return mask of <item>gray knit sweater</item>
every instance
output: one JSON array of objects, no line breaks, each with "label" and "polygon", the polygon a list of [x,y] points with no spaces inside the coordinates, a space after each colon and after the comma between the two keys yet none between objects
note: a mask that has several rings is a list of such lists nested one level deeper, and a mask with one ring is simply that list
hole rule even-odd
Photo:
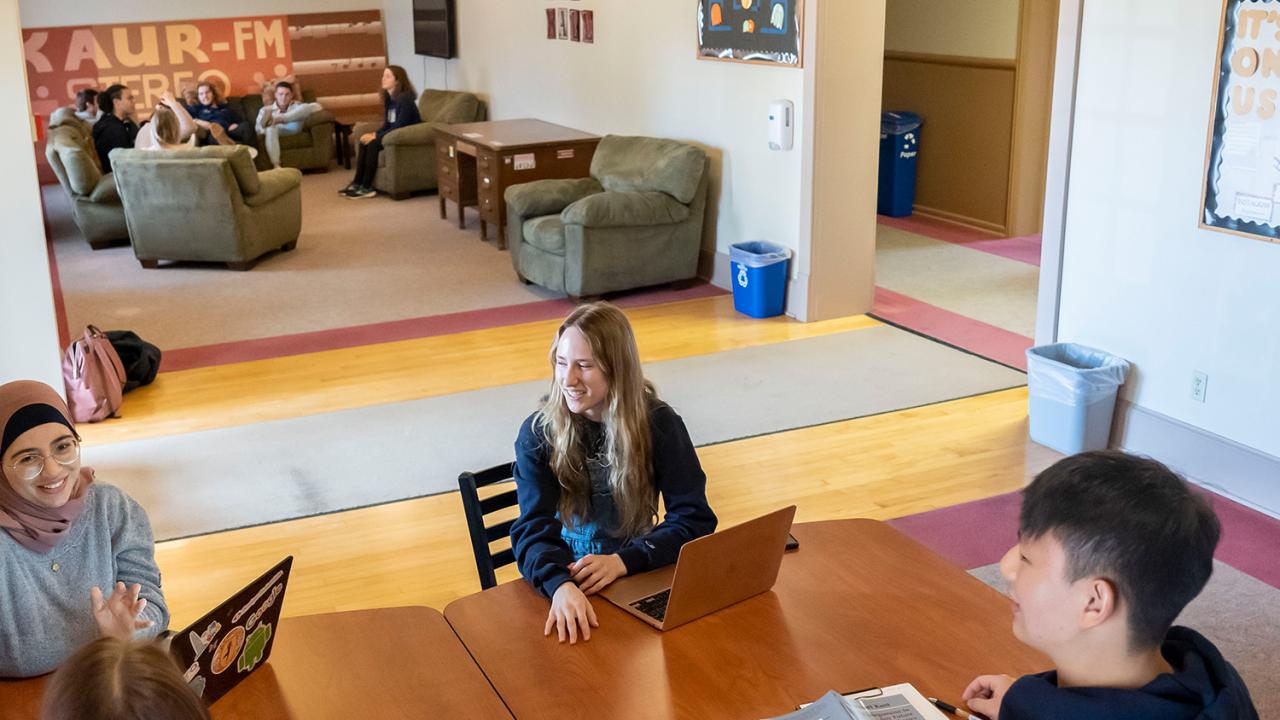
[{"label": "gray knit sweater", "polygon": [[148,601],[142,616],[156,623],[139,636],[155,636],[167,628],[169,613],[160,589],[160,574],[155,561],[152,531],[146,513],[135,501],[113,486],[96,482],[88,488],[85,508],[64,539],[45,556],[24,548],[6,532],[0,530],[0,677],[27,677],[51,672],[74,651],[100,634],[91,611],[90,588],[98,585],[108,597],[117,581],[142,585],[141,595]]}]

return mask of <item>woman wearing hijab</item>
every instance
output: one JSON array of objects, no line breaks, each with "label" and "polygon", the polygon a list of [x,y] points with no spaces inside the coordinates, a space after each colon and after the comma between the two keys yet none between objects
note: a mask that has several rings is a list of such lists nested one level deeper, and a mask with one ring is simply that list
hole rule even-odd
[{"label": "woman wearing hijab", "polygon": [[136,502],[115,487],[95,482],[92,469],[80,467],[80,441],[62,398],[51,387],[35,381],[16,381],[0,386],[0,563],[0,677],[27,677],[50,672],[83,645],[102,635],[125,639],[154,637],[167,627],[169,615],[161,590],[151,528],[146,514]]}]

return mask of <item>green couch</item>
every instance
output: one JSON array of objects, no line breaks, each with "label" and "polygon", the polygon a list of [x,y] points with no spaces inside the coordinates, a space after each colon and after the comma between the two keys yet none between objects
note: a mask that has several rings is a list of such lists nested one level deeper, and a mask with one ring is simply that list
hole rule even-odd
[{"label": "green couch", "polygon": [[297,169],[282,168],[259,173],[244,146],[211,146],[191,149],[160,151],[116,149],[110,156],[135,254],[144,268],[155,268],[161,259],[226,263],[233,270],[249,270],[263,254],[276,249],[293,250],[301,229],[301,173]]},{"label": "green couch", "polygon": [[[281,135],[281,163],[284,167],[327,172],[336,154],[334,134],[334,114],[328,110],[322,110],[307,118],[304,124],[305,131],[296,135]],[[264,103],[260,95],[247,95],[226,98],[229,107],[247,122],[254,123]],[[255,165],[261,170],[271,169],[271,164],[261,135],[258,140],[258,157]],[[302,102],[315,102],[315,93],[304,88]]]},{"label": "green couch", "polygon": [[[487,119],[487,104],[472,93],[435,90],[424,90],[417,101],[423,123],[391,131],[383,139],[384,150],[379,154],[379,165],[374,181],[374,188],[386,193],[396,200],[407,199],[412,192],[436,190],[437,186],[437,163],[434,137],[436,128],[440,125],[483,121]],[[358,123],[352,131],[353,148],[358,152],[359,139],[363,134],[376,131],[381,123]]]},{"label": "green couch", "polygon": [[513,265],[521,280],[563,292],[575,298],[694,278],[697,272],[707,198],[709,163],[704,151],[692,145],[658,138],[605,136],[593,156],[589,178],[566,180],[541,180],[509,187],[505,193],[508,223],[506,230]]},{"label": "green couch", "polygon": [[112,174],[102,174],[89,124],[76,117],[72,107],[62,107],[51,114],[45,150],[45,155],[60,184],[70,199],[75,222],[89,244],[95,250],[130,240],[123,207]]}]

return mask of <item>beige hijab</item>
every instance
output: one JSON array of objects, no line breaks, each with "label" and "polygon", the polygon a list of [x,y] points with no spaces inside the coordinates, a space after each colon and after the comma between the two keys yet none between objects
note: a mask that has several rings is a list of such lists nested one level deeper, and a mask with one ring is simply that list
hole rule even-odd
[{"label": "beige hijab", "polygon": [[[0,527],[24,547],[34,552],[45,554],[52,550],[65,536],[83,510],[87,489],[93,481],[92,469],[82,467],[69,501],[60,508],[48,508],[28,501],[14,491],[4,473],[0,472]],[[61,422],[75,433],[68,409],[58,393],[45,384],[34,381],[15,381],[0,386],[0,435],[8,441],[0,441],[0,462],[7,462],[6,455],[13,438],[43,422]]]}]

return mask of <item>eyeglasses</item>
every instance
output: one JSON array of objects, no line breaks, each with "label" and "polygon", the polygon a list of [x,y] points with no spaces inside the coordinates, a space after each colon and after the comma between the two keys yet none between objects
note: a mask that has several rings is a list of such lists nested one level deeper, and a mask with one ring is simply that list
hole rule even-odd
[{"label": "eyeglasses", "polygon": [[80,446],[76,440],[68,438],[58,442],[52,447],[52,452],[48,455],[34,451],[25,452],[12,464],[8,466],[16,472],[21,480],[27,481],[36,479],[42,473],[47,460],[51,459],[64,466],[74,465],[80,459]]}]

